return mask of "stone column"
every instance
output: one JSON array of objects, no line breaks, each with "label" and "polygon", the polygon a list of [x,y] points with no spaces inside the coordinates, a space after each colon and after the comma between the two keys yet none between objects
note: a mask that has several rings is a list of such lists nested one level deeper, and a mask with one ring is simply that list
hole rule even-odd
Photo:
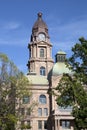
[{"label": "stone column", "polygon": [[60,130],[60,120],[58,118],[58,130]]},{"label": "stone column", "polygon": [[55,120],[55,130],[59,130],[57,128],[57,120]]}]

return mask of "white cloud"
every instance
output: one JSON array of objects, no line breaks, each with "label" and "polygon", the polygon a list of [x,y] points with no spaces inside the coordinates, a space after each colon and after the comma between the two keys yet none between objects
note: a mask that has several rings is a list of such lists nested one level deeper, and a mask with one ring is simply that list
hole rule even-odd
[{"label": "white cloud", "polygon": [[50,26],[50,34],[51,40],[53,44],[53,49],[54,47],[56,51],[56,49],[60,50],[58,49],[67,50],[71,50],[71,47],[77,42],[79,38],[83,36],[86,40],[87,38],[87,18],[86,16],[84,17],[81,18],[81,17],[74,20],[72,20],[66,23],[58,25],[58,26],[54,24],[54,26]]},{"label": "white cloud", "polygon": [[27,39],[15,39],[17,40],[12,39],[8,40],[0,39],[0,45],[9,45],[22,46],[26,46],[27,42],[28,42]]},{"label": "white cloud", "polygon": [[[56,49],[56,48],[65,50],[69,50],[77,41],[79,37],[84,36],[86,39],[87,37],[87,16],[83,16],[78,18],[77,18],[73,20],[74,19],[69,20],[66,24],[66,21],[64,22],[58,18],[58,21],[57,18],[55,22],[53,19],[52,23],[50,22],[49,27],[49,31],[51,40],[54,48]],[[21,46],[26,46],[26,44],[30,41],[28,41],[29,39],[25,36],[25,32],[29,31],[28,32],[28,36],[30,36],[31,32],[25,28],[26,29],[20,28],[21,26],[22,25],[17,22],[6,22],[2,25],[4,26],[0,26],[1,27],[0,34],[0,44],[12,45]],[[5,34],[7,35],[2,35],[3,29],[5,33],[6,30],[14,30],[17,29],[18,29],[15,34],[15,35],[14,37],[14,32],[11,33],[10,31],[7,33]],[[51,18],[48,18],[48,21],[50,21],[49,19],[51,19],[55,16],[48,16]],[[19,35],[20,34],[22,35]]]},{"label": "white cloud", "polygon": [[60,50],[64,50],[67,51],[65,50],[70,50],[73,45],[74,45],[73,42],[69,41],[65,42],[58,41],[60,42],[53,43],[53,47],[56,51],[56,49]]},{"label": "white cloud", "polygon": [[6,22],[0,23],[0,28],[6,30],[11,30],[18,29],[21,25],[19,23],[15,22],[11,21],[13,22]]},{"label": "white cloud", "polygon": [[86,19],[82,18],[83,19],[79,18],[81,19],[72,20],[64,24],[60,24],[59,26],[59,23],[57,27],[57,24],[55,27],[55,25],[52,27],[50,27],[50,31],[53,35],[53,33],[56,34],[61,35],[59,34],[64,35],[68,37],[81,35],[85,36],[83,35],[87,35],[87,17],[84,18]]},{"label": "white cloud", "polygon": [[28,42],[29,39],[27,39],[27,36],[26,33],[27,35],[26,31],[27,33],[26,28],[23,28],[23,24],[21,27],[21,24],[17,22],[12,21],[14,22],[5,22],[7,21],[4,22],[0,21],[0,45],[9,45],[22,46],[26,46],[24,45],[28,44],[29,40]]}]

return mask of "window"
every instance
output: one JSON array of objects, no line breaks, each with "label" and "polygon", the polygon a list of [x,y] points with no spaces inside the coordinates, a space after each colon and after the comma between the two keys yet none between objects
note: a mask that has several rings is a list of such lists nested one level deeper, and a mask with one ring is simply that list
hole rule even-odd
[{"label": "window", "polygon": [[42,116],[42,108],[38,108],[38,116]]},{"label": "window", "polygon": [[25,108],[21,108],[20,111],[21,109],[21,115],[24,115],[25,113]]},{"label": "window", "polygon": [[61,124],[62,124],[62,128],[70,128],[70,121],[69,121],[65,120],[67,121],[62,121]]},{"label": "window", "polygon": [[47,121],[44,121],[44,129],[47,130]]},{"label": "window", "polygon": [[63,107],[59,106],[58,105],[58,109],[62,112],[64,111],[67,112],[72,112],[72,106]]},{"label": "window", "polygon": [[44,57],[44,49],[42,47],[40,50],[40,57],[44,58],[42,57]]},{"label": "window", "polygon": [[21,121],[21,130],[23,130],[23,129],[25,125],[25,121]]},{"label": "window", "polygon": [[30,125],[30,120],[28,120],[27,123],[27,125]]},{"label": "window", "polygon": [[30,100],[29,96],[23,96],[23,103],[26,104],[30,102]]},{"label": "window", "polygon": [[41,130],[42,130],[42,121],[38,121],[38,129]]},{"label": "window", "polygon": [[40,67],[40,75],[46,76],[45,75],[45,67],[41,66],[43,67]]},{"label": "window", "polygon": [[46,108],[44,108],[44,116],[47,116],[48,114],[48,109]]},{"label": "window", "polygon": [[30,120],[28,120],[27,123],[27,129],[30,129],[31,127]]},{"label": "window", "polygon": [[31,115],[31,108],[27,108],[27,115]]},{"label": "window", "polygon": [[39,103],[44,104],[46,104],[46,96],[44,95],[40,95],[39,99]]},{"label": "window", "polygon": [[24,125],[25,123],[25,121],[21,121],[21,125]]},{"label": "window", "polygon": [[63,58],[63,63],[65,60],[65,56],[61,57]]},{"label": "window", "polygon": [[30,124],[30,120],[26,121],[28,122],[22,121],[21,122],[21,130],[28,129],[32,128],[31,127]]}]

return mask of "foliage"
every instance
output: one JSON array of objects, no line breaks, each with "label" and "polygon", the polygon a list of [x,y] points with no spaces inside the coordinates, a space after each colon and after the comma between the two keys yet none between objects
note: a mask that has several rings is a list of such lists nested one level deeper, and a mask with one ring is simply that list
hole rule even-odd
[{"label": "foliage", "polygon": [[26,124],[25,126],[24,123],[21,127],[22,130],[25,129],[31,129],[31,126]]},{"label": "foliage", "polygon": [[[27,78],[25,77],[23,73],[19,71],[12,61],[10,61],[8,57],[5,54],[1,53],[0,54],[0,129],[3,130],[1,129],[8,130],[14,130],[14,125],[17,121],[18,120],[19,120],[18,114],[19,110],[19,107],[21,107],[21,99],[23,96],[24,95],[28,95],[30,96],[31,94],[29,86],[29,82]],[[17,108],[16,110],[15,112],[15,108]]]},{"label": "foliage", "polygon": [[60,81],[60,82],[56,88],[57,92],[60,93],[57,97],[56,102],[57,100],[57,104],[64,107],[70,106],[74,107],[72,109],[72,114],[75,118],[75,129],[77,130],[86,129],[87,127],[87,40],[83,39],[85,38],[80,38],[79,41],[81,43],[76,43],[72,49],[73,54],[72,55],[67,61],[68,61],[69,65],[69,66],[72,70],[73,71],[73,75],[65,74],[63,74],[63,76],[61,80]]},{"label": "foliage", "polygon": [[72,57],[69,58],[68,63],[72,66],[72,70],[76,72],[75,74],[77,74],[74,76],[77,76],[81,82],[85,85],[87,85],[87,39],[86,41],[83,37],[79,39],[79,42],[81,43],[76,43],[74,47],[72,49],[73,54]]}]

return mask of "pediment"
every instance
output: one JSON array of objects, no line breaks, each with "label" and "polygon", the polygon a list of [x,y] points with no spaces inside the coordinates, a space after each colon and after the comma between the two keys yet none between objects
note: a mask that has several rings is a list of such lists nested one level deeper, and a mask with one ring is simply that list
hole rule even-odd
[{"label": "pediment", "polygon": [[44,45],[47,46],[45,45],[52,46],[52,44],[44,41],[41,41],[36,44],[40,45]]}]

